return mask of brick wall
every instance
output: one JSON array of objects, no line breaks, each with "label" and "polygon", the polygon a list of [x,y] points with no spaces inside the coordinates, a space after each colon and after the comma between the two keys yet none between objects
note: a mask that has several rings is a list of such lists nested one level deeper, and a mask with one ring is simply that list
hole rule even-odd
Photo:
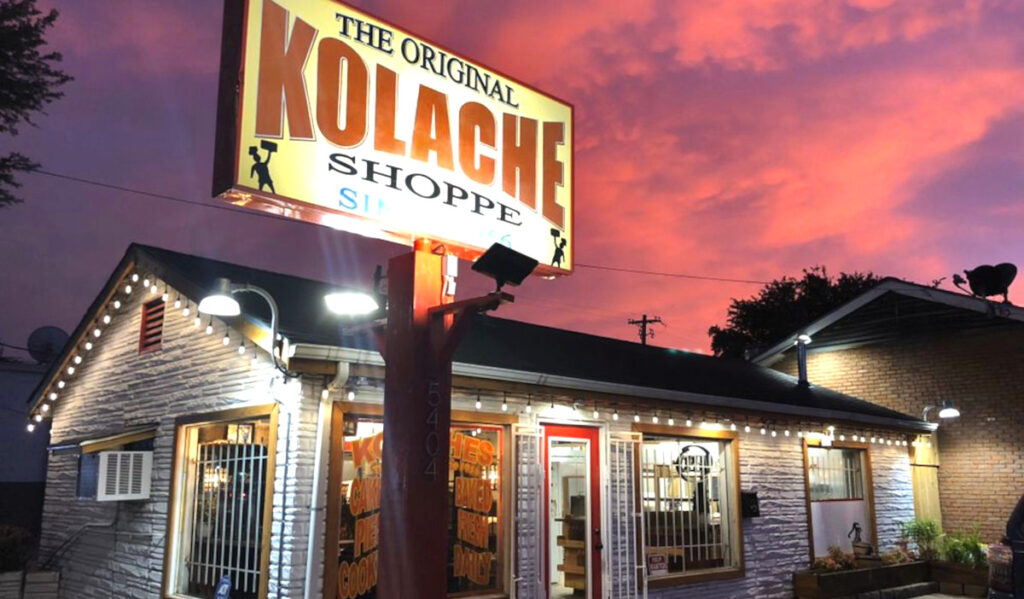
[{"label": "brick wall", "polygon": [[64,378],[68,383],[55,404],[51,437],[53,443],[110,432],[135,425],[157,423],[151,499],[143,501],[101,503],[75,499],[78,457],[67,454],[50,455],[43,515],[41,559],[46,560],[60,550],[54,565],[62,571],[62,598],[159,597],[161,589],[175,427],[176,416],[278,402],[280,406],[269,579],[270,595],[301,596],[303,590],[311,503],[313,462],[320,381],[282,383],[267,354],[260,352],[258,361],[236,353],[240,337],[232,331],[230,345],[222,345],[225,325],[215,319],[213,335],[203,333],[208,317],[199,328],[168,304],[161,351],[138,355],[141,300],[153,297],[138,287],[88,353],[74,376]]},{"label": "brick wall", "polygon": [[[937,435],[940,454],[939,485],[944,530],[965,531],[979,525],[984,541],[996,541],[1004,534],[1006,521],[1024,490],[1024,326],[1007,326],[996,330],[950,333],[837,351],[810,352],[808,359],[809,381],[912,415],[921,415],[923,408],[949,399],[961,410],[961,418],[942,422]],[[795,356],[788,356],[773,367],[795,375]],[[933,411],[929,419],[938,420]]]}]

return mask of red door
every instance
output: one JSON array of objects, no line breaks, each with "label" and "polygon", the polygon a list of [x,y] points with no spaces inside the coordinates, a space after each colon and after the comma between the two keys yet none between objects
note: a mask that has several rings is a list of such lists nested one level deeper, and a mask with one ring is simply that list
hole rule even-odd
[{"label": "red door", "polygon": [[601,598],[601,557],[602,553],[600,491],[600,428],[557,425],[545,425],[543,447],[545,471],[545,506],[544,510],[547,534],[544,545],[545,565],[545,583],[550,597],[552,588],[551,571],[551,540],[560,536],[565,537],[566,518],[551,514],[552,498],[552,473],[551,450],[553,446],[585,443],[587,449],[585,469],[587,476],[586,486],[589,517],[583,528],[585,536],[585,552],[589,553],[589,560],[585,554],[586,565],[587,596],[594,599]]}]

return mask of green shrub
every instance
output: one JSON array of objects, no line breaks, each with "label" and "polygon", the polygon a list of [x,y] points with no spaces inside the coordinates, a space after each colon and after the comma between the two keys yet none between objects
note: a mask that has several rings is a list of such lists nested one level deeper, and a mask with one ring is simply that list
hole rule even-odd
[{"label": "green shrub", "polygon": [[937,522],[931,519],[919,519],[921,518],[902,523],[902,533],[903,537],[917,544],[919,553],[922,559],[933,559],[936,555],[936,541],[942,536],[942,532]]},{"label": "green shrub", "polygon": [[981,542],[977,527],[971,533],[958,533],[945,535],[939,545],[938,552],[941,560],[968,565],[975,568],[988,568],[987,553],[987,546]]},{"label": "green shrub", "polygon": [[27,530],[19,527],[4,525],[0,525],[0,572],[17,571],[23,569],[31,554],[32,536]]}]

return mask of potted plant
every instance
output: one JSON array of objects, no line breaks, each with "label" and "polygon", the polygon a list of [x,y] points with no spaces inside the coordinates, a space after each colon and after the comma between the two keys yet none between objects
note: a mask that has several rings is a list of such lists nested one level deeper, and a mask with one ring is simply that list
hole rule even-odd
[{"label": "potted plant", "polygon": [[921,559],[926,560],[934,559],[936,555],[936,544],[942,533],[941,529],[935,520],[924,518],[917,518],[902,524],[902,534],[904,538],[914,542],[917,546],[917,550]]},{"label": "potted plant", "polygon": [[988,587],[988,573],[987,546],[981,542],[978,529],[968,533],[957,533],[944,535],[938,544],[937,559],[931,562],[932,579],[946,585],[952,585],[954,589],[966,594],[973,592],[977,594]]},{"label": "potted plant", "polygon": [[30,556],[32,537],[28,531],[22,528],[12,526],[0,525],[0,599],[15,599],[20,598],[25,565]]}]

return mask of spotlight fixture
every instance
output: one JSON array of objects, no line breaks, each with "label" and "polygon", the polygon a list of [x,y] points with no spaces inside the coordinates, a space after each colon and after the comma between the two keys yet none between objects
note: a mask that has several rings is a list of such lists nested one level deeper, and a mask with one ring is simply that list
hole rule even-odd
[{"label": "spotlight fixture", "polygon": [[931,410],[938,409],[939,411],[938,415],[940,419],[951,419],[959,417],[960,413],[950,400],[944,400],[941,404],[925,407],[923,411],[922,419],[927,421],[928,414]]}]

